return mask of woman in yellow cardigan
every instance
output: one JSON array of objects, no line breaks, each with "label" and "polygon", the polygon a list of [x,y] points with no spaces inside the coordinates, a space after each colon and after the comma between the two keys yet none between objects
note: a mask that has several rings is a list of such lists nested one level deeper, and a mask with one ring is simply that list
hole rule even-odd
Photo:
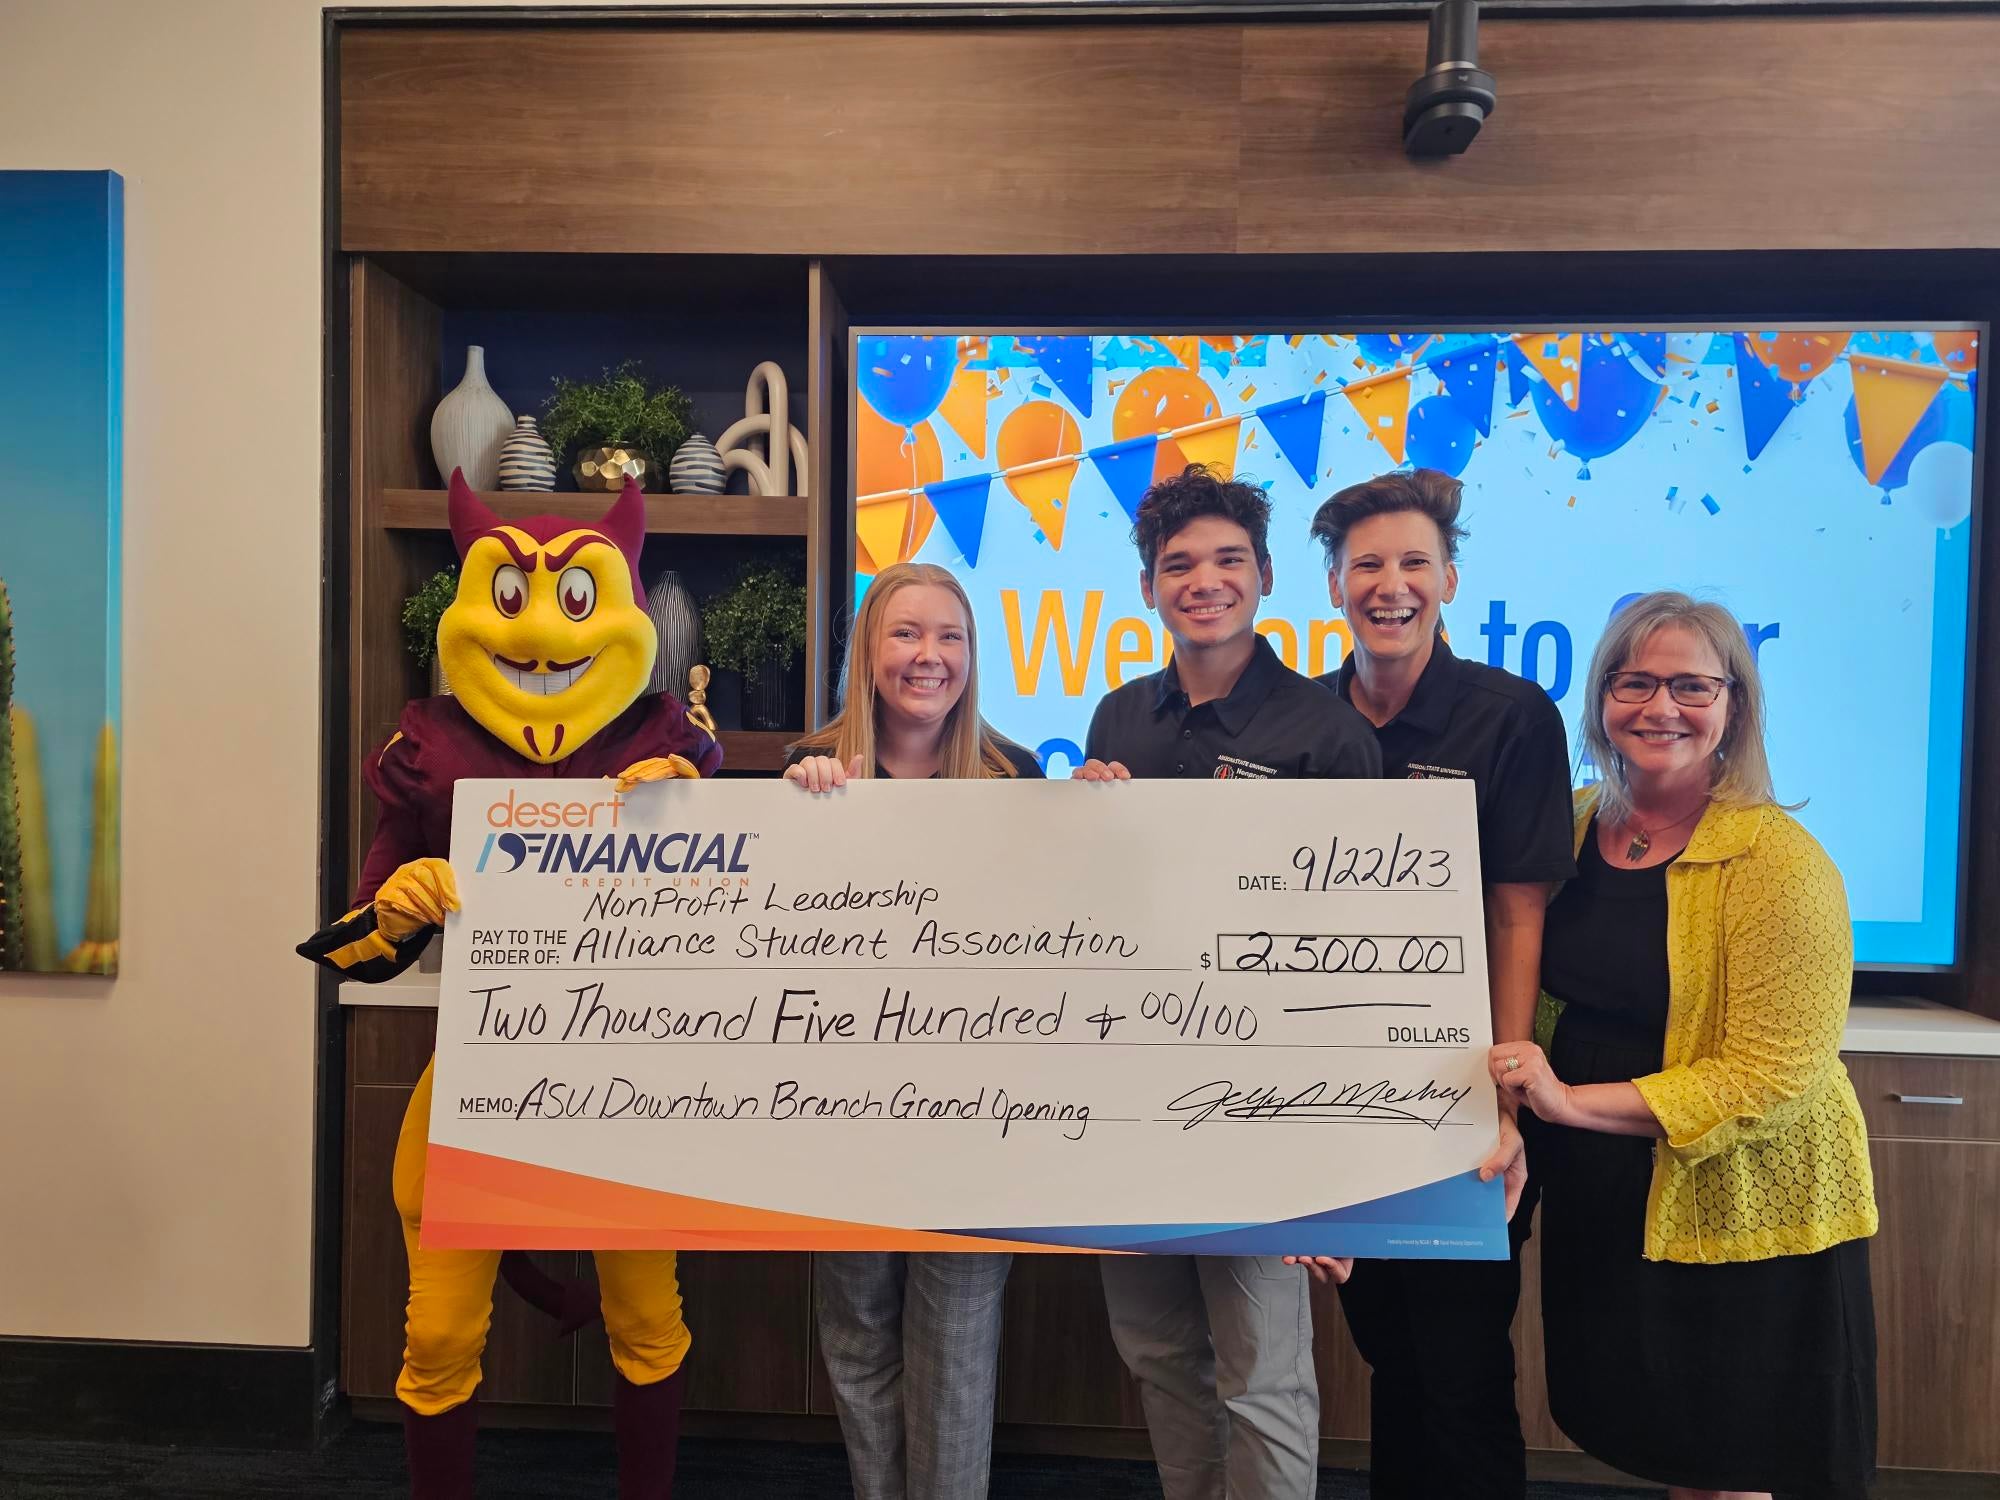
[{"label": "woman in yellow cardigan", "polygon": [[1543,1004],[1534,1045],[1502,1044],[1491,1053],[1493,1078],[1537,1116],[1528,1151],[1542,1188],[1543,1306],[1551,1413],[1584,1450],[1624,1471],[1668,1485],[1676,1500],[1728,1496],[1862,1497],[1874,1464],[1875,1351],[1866,1241],[1878,1224],[1863,1119],[1839,1053],[1852,979],[1852,938],[1842,881],[1823,849],[1775,800],[1763,742],[1763,705],[1755,661],[1740,626],[1722,607],[1663,592],[1634,599],[1610,621],[1586,680],[1599,695],[1582,728],[1602,780],[1576,798],[1578,873],[1549,906],[1542,952]]}]

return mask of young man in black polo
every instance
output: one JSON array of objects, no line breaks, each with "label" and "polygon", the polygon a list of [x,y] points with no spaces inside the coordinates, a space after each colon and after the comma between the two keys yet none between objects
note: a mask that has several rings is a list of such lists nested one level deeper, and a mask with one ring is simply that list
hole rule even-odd
[{"label": "young man in black polo", "polygon": [[[1142,560],[1141,591],[1174,641],[1171,665],[1110,692],[1095,710],[1078,779],[1332,777],[1374,778],[1381,763],[1370,725],[1327,688],[1288,669],[1253,627],[1259,602],[1273,587],[1267,536],[1270,506],[1261,489],[1220,479],[1196,465],[1153,486],[1141,502],[1133,535]],[[1316,1491],[1319,1407],[1305,1271],[1280,1257],[1158,1256],[1104,1257],[1100,1264],[1114,1339],[1140,1390],[1166,1500],[1310,1500]]]},{"label": "young man in black polo", "polygon": [[[1311,530],[1327,555],[1330,598],[1351,626],[1352,649],[1338,672],[1321,679],[1374,727],[1386,777],[1470,779],[1475,785],[1494,1041],[1530,1040],[1537,997],[1543,915],[1553,884],[1574,875],[1569,764],[1563,722],[1539,685],[1454,655],[1440,634],[1439,611],[1456,593],[1461,483],[1435,469],[1387,474],[1341,491],[1319,507]],[[1525,1494],[1525,1450],[1515,1402],[1511,1324],[1520,1292],[1519,1257],[1534,1207],[1531,1194],[1513,1211],[1511,1260],[1502,1262],[1358,1261],[1339,1292],[1354,1340],[1371,1367],[1371,1495],[1374,1500],[1517,1500]],[[1503,1109],[1503,1140],[1518,1140]]]}]

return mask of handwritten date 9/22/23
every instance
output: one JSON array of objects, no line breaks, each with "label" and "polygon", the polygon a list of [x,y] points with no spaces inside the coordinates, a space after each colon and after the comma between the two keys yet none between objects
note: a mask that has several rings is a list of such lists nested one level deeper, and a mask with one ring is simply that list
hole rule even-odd
[{"label": "handwritten date 9/22/23", "polygon": [[1412,845],[1399,833],[1389,846],[1356,844],[1333,835],[1324,847],[1302,844],[1291,853],[1291,864],[1295,873],[1244,873],[1237,876],[1239,890],[1372,891],[1428,891],[1453,889],[1451,851]]}]

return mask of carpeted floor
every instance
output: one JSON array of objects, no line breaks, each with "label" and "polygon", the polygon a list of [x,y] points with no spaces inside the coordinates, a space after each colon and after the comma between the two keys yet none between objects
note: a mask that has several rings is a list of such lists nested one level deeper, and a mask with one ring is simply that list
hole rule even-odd
[{"label": "carpeted floor", "polygon": [[[318,1455],[0,1439],[0,1496],[7,1500],[371,1500],[405,1500],[400,1432],[380,1425],[357,1425]],[[691,1439],[683,1441],[676,1500],[848,1500],[851,1495],[842,1449],[823,1445]],[[616,1493],[610,1438],[604,1434],[498,1431],[481,1435],[480,1500],[608,1500]],[[991,1500],[1158,1500],[1161,1491],[1149,1463],[1001,1455],[995,1459]],[[1618,1500],[1658,1496],[1659,1491],[1543,1484],[1530,1486],[1531,1500]],[[1366,1500],[1366,1476],[1352,1471],[1323,1469],[1318,1500]]]}]

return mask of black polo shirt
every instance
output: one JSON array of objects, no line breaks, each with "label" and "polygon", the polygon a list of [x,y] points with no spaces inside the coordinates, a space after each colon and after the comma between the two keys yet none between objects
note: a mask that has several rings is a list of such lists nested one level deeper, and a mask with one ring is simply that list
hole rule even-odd
[{"label": "black polo shirt", "polygon": [[[1559,881],[1575,876],[1570,769],[1565,729],[1557,707],[1540,686],[1505,671],[1456,657],[1440,637],[1403,712],[1373,732],[1380,745],[1384,778],[1469,778],[1474,782],[1483,880],[1488,884]],[[1317,679],[1335,691],[1350,711],[1355,659],[1351,652],[1338,672]]]},{"label": "black polo shirt", "polygon": [[1086,757],[1123,763],[1135,777],[1261,778],[1298,777],[1375,779],[1380,773],[1380,754],[1368,721],[1326,687],[1287,668],[1266,639],[1258,635],[1251,659],[1228,696],[1191,707],[1181,686],[1176,664],[1125,684],[1104,697],[1094,714],[1086,742]]}]

